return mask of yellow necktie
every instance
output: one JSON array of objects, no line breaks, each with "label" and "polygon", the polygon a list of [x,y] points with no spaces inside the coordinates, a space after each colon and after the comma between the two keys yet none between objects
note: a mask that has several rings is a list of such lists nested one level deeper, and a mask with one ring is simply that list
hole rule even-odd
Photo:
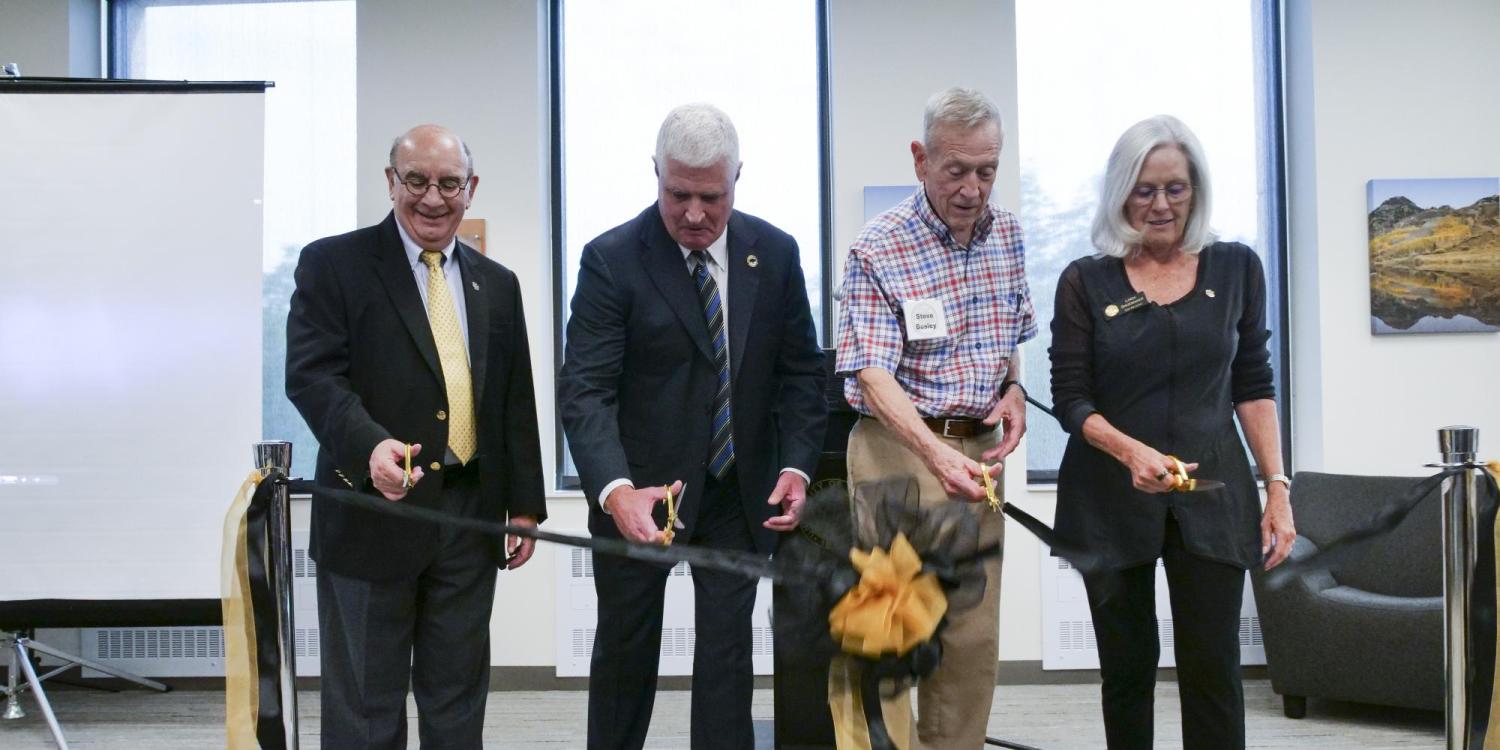
[{"label": "yellow necktie", "polygon": [[427,296],[429,320],[438,352],[445,384],[448,404],[447,417],[449,425],[448,446],[461,463],[467,463],[475,452],[477,439],[475,430],[470,367],[461,329],[442,266],[443,254],[437,251],[422,251],[420,260],[428,267]]}]

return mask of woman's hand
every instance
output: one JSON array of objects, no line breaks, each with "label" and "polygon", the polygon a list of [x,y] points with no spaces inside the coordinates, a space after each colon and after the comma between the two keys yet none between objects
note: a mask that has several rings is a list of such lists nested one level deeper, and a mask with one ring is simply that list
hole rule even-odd
[{"label": "woman's hand", "polygon": [[1285,561],[1290,554],[1296,537],[1296,533],[1290,506],[1288,489],[1282,482],[1267,482],[1267,500],[1260,526],[1262,542],[1262,553],[1265,569],[1270,570]]},{"label": "woman's hand", "polygon": [[[1138,441],[1117,458],[1130,472],[1133,485],[1137,490],[1150,493],[1163,493],[1171,491],[1178,481],[1173,473],[1178,465],[1175,460]],[[1188,473],[1198,469],[1199,463],[1185,463],[1184,468]]]}]

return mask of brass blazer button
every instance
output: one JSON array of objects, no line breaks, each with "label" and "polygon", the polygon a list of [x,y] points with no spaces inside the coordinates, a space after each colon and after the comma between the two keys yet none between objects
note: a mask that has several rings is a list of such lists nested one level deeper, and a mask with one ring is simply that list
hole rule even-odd
[{"label": "brass blazer button", "polygon": [[446,420],[447,414],[445,410],[438,410],[435,415],[438,420]]},{"label": "brass blazer button", "polygon": [[442,463],[434,461],[430,464],[429,468],[433,471],[440,471],[442,468]]}]

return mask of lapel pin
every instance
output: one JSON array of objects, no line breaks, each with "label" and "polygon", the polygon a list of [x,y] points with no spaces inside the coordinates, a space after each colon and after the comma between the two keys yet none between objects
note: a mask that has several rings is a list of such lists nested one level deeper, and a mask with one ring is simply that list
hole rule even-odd
[{"label": "lapel pin", "polygon": [[1210,298],[1214,298],[1216,295],[1213,289],[1205,289],[1205,295]]},{"label": "lapel pin", "polygon": [[471,281],[471,285],[473,290],[478,292],[480,288],[477,282],[475,282]]},{"label": "lapel pin", "polygon": [[1107,318],[1112,318],[1119,314],[1120,310],[1118,306],[1114,304],[1109,304],[1104,309],[1104,313]]},{"label": "lapel pin", "polygon": [[757,256],[753,254],[747,256],[746,260],[748,267],[753,268],[757,267],[759,262]]}]

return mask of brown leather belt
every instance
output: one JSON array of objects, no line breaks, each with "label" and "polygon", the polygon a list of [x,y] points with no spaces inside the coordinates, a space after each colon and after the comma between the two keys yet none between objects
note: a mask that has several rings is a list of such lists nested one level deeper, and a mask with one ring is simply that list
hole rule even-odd
[{"label": "brown leather belt", "polygon": [[923,421],[935,434],[949,438],[967,439],[989,434],[995,430],[995,425],[985,423],[979,419],[964,417],[957,418],[923,417]]}]

